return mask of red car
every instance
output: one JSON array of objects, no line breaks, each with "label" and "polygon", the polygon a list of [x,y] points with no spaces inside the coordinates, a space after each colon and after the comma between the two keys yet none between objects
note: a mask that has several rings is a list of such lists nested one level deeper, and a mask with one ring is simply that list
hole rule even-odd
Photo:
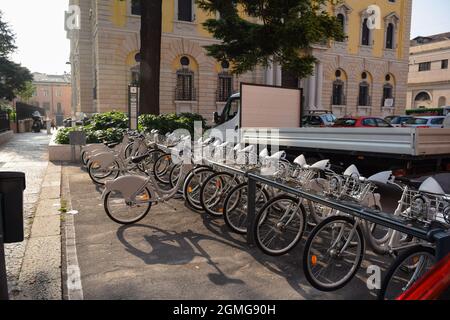
[{"label": "red car", "polygon": [[345,118],[341,118],[337,120],[336,121],[333,126],[333,127],[358,128],[388,128],[393,127],[392,125],[387,122],[383,119],[375,117],[347,117]]}]

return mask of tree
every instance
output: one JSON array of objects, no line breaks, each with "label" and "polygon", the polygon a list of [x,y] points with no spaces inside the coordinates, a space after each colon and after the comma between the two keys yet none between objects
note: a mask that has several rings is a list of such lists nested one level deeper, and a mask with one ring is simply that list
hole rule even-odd
[{"label": "tree", "polygon": [[[283,69],[301,78],[306,77],[312,73],[316,59],[311,53],[311,45],[330,40],[337,40],[342,41],[345,37],[340,23],[335,17],[331,16],[322,8],[333,0],[196,0],[199,7],[215,16],[216,11],[220,13],[220,19],[209,19],[202,25],[223,43],[206,46],[207,53],[219,61],[230,61],[233,67],[232,71],[238,75],[252,70],[258,65],[268,66],[272,61],[281,65]],[[240,14],[240,9],[248,18],[243,18]]]},{"label": "tree", "polygon": [[16,97],[16,93],[25,89],[28,82],[33,80],[32,76],[29,70],[9,60],[8,56],[18,48],[15,45],[15,37],[8,24],[2,20],[2,14],[0,10],[0,99],[12,100]]},{"label": "tree", "polygon": [[15,50],[18,48],[15,45],[15,37],[8,24],[2,20],[2,13],[0,10],[0,57],[6,57]]},{"label": "tree", "polygon": [[140,69],[140,114],[150,114],[159,115],[160,111],[160,75],[161,53],[162,12],[162,0],[141,0],[141,45],[140,54],[141,58]]},{"label": "tree", "polygon": [[33,80],[33,77],[28,69],[3,57],[0,57],[0,99],[5,99],[10,101],[16,98],[18,92],[22,91],[26,88],[27,84]]},{"label": "tree", "polygon": [[21,90],[17,90],[14,92],[16,96],[21,98],[23,102],[28,102],[32,97],[36,90],[36,88],[34,84],[30,81],[26,82]]}]

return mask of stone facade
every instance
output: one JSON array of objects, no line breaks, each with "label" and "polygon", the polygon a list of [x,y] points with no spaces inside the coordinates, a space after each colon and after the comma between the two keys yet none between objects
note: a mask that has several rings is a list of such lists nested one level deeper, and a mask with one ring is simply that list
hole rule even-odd
[{"label": "stone facade", "polygon": [[450,33],[446,33],[424,37],[418,37],[411,41],[411,51],[409,67],[408,89],[407,98],[407,109],[426,108],[437,108],[450,106],[450,69],[449,65],[450,55]]},{"label": "stone facade", "polygon": [[[359,115],[386,115],[403,112],[406,102],[406,83],[408,68],[408,56],[411,13],[411,0],[373,0],[369,1],[347,0],[341,4],[331,5],[326,9],[333,14],[342,13],[345,17],[344,25],[348,38],[344,43],[331,43],[314,47],[312,52],[318,59],[315,75],[297,82],[304,90],[305,110],[326,109],[334,112],[339,116],[346,114]],[[132,0],[71,0],[71,4],[79,5],[81,9],[81,30],[69,33],[72,45],[72,58],[74,93],[74,112],[94,113],[115,110],[127,111],[128,84],[132,82],[138,67],[138,54],[140,47],[140,16],[133,11]],[[210,119],[213,112],[221,109],[224,103],[217,95],[220,85],[219,74],[226,74],[227,69],[206,54],[204,46],[218,42],[202,28],[202,23],[209,17],[192,3],[192,19],[181,21],[178,10],[179,0],[163,0],[163,32],[162,36],[160,108],[162,113],[175,112],[198,112]],[[253,71],[238,78],[233,75],[231,92],[239,91],[239,81],[282,86],[284,75],[279,66],[273,65],[266,68],[259,67]],[[379,6],[379,26],[370,33],[371,44],[365,47],[360,45],[362,23],[367,7],[374,3]],[[371,104],[367,106],[358,106],[359,85],[364,71],[370,80],[370,90]],[[342,74],[340,78],[344,83],[345,104],[333,105],[333,85],[336,79],[336,70],[340,70]],[[383,91],[389,74],[396,105],[384,108]],[[386,27],[389,23],[395,25],[393,49],[383,49],[386,38]],[[180,99],[179,86],[187,80],[190,92],[187,99],[184,92]],[[189,59],[188,65],[183,66],[181,62],[182,57]],[[189,75],[180,80],[179,73]]]},{"label": "stone facade", "polygon": [[61,126],[64,117],[68,117],[71,115],[72,97],[71,78],[70,74],[58,75],[50,75],[39,73],[33,73],[33,83],[35,90],[32,97],[27,101],[22,101],[44,109],[46,112],[45,116],[51,119],[59,120],[58,121]]}]

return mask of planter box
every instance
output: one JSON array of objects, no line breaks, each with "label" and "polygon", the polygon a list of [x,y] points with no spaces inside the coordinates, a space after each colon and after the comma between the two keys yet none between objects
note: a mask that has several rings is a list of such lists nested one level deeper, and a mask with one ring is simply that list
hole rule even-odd
[{"label": "planter box", "polygon": [[[71,162],[73,161],[72,156],[73,158],[73,150],[71,145],[65,145],[57,144],[55,141],[56,136],[58,131],[56,131],[53,135],[50,142],[48,150],[49,154],[49,161],[60,161]],[[81,162],[81,147],[76,145],[75,150],[75,162]]]}]

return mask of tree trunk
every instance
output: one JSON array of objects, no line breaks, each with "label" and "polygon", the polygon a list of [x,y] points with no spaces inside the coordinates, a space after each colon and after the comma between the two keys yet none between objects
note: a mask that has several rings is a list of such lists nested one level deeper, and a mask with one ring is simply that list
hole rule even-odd
[{"label": "tree trunk", "polygon": [[140,83],[140,114],[150,114],[159,115],[160,111],[160,71],[161,49],[162,15],[162,0],[141,0],[141,44]]}]

